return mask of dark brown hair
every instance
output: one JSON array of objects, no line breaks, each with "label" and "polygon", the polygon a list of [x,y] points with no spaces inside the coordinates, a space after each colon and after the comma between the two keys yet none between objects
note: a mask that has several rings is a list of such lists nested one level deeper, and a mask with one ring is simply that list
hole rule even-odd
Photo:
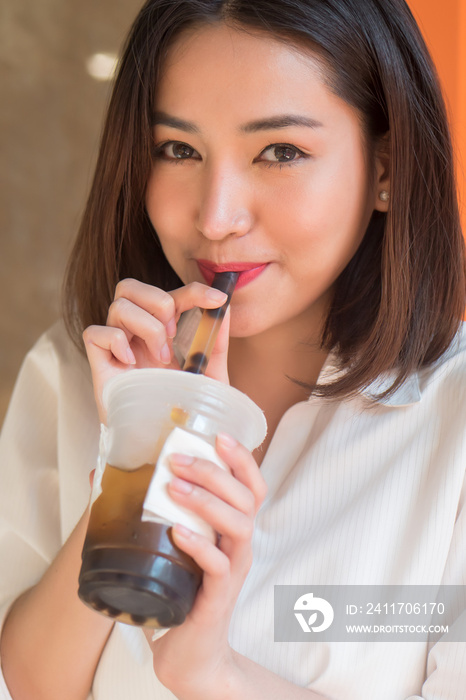
[{"label": "dark brown hair", "polygon": [[318,53],[325,63],[330,89],[360,112],[369,145],[389,132],[390,206],[387,215],[375,211],[358,251],[336,282],[335,292],[322,337],[323,347],[334,350],[347,370],[335,383],[316,388],[323,395],[342,398],[368,385],[384,371],[395,370],[394,391],[412,371],[435,362],[452,342],[465,307],[465,258],[457,201],[452,152],[446,113],[435,70],[417,26],[404,0],[148,0],[135,20],[122,57],[109,108],[93,184],[65,282],[65,318],[70,335],[80,344],[82,329],[91,324],[104,324],[117,281],[131,276],[169,290],[182,284],[168,263],[145,210],[144,197],[151,166],[151,118],[158,75],[169,47],[181,32],[195,25],[225,21],[236,27],[254,28]]}]

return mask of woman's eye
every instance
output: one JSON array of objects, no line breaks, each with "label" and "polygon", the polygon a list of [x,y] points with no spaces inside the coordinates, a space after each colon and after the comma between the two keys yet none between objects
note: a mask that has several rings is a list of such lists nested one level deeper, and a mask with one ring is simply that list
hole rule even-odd
[{"label": "woman's eye", "polygon": [[155,148],[155,157],[171,160],[201,159],[196,150],[187,144],[182,142],[170,141]]},{"label": "woman's eye", "polygon": [[269,146],[260,153],[260,160],[264,160],[270,163],[287,163],[295,161],[306,155],[298,148],[288,144],[274,144]]}]

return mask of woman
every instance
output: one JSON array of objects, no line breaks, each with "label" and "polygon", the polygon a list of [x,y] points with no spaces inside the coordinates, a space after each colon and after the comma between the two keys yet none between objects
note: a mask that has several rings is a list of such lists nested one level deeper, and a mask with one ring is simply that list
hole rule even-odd
[{"label": "woman", "polygon": [[[78,343],[83,328],[92,382],[86,364],[58,326],[39,343],[24,366],[5,428],[3,463],[6,473],[3,556],[15,557],[13,571],[5,575],[5,622],[0,646],[7,698],[33,698],[179,698],[183,700],[246,698],[360,699],[458,698],[465,687],[464,643],[373,643],[273,642],[273,585],[388,585],[465,583],[464,430],[461,412],[465,383],[465,344],[459,328],[465,301],[463,251],[446,117],[433,69],[411,14],[402,0],[276,0],[178,1],[148,0],[132,28],[114,89],[93,186],[69,270],[66,290],[68,330]],[[196,306],[214,308],[224,302],[206,285],[221,268],[242,273],[207,373],[246,392],[264,410],[269,428],[267,442],[253,456],[227,436],[219,436],[216,449],[232,471],[224,474],[207,463],[173,454],[171,496],[207,520],[220,534],[218,547],[176,525],[174,541],[204,569],[202,585],[186,623],[147,644],[140,630],[112,622],[84,607],[75,593],[87,517],[88,475],[97,453],[102,387],[108,378],[131,367],[177,366],[172,347],[181,313]]]}]

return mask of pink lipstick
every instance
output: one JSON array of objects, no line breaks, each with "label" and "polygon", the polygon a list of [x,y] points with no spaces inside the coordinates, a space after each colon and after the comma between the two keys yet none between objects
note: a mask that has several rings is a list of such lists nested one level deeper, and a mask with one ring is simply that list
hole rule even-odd
[{"label": "pink lipstick", "polygon": [[218,264],[208,260],[200,259],[196,261],[201,273],[208,284],[212,284],[215,274],[222,272],[235,272],[239,273],[236,285],[236,289],[243,287],[258,277],[265,269],[269,263],[251,262],[230,262]]}]

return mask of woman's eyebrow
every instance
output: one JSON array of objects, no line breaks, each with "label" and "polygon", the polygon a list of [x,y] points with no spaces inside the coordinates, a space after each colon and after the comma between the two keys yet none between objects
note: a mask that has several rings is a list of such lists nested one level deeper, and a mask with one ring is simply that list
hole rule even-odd
[{"label": "woman's eyebrow", "polygon": [[240,130],[246,133],[252,133],[265,130],[269,130],[285,128],[292,126],[298,126],[311,128],[315,129],[324,125],[317,120],[303,115],[289,114],[285,114],[268,118],[260,119],[249,122],[241,126]]},{"label": "woman's eyebrow", "polygon": [[168,114],[162,111],[156,111],[152,117],[152,126],[158,125],[162,125],[185,131],[189,133],[200,133],[200,129],[193,123]]}]

